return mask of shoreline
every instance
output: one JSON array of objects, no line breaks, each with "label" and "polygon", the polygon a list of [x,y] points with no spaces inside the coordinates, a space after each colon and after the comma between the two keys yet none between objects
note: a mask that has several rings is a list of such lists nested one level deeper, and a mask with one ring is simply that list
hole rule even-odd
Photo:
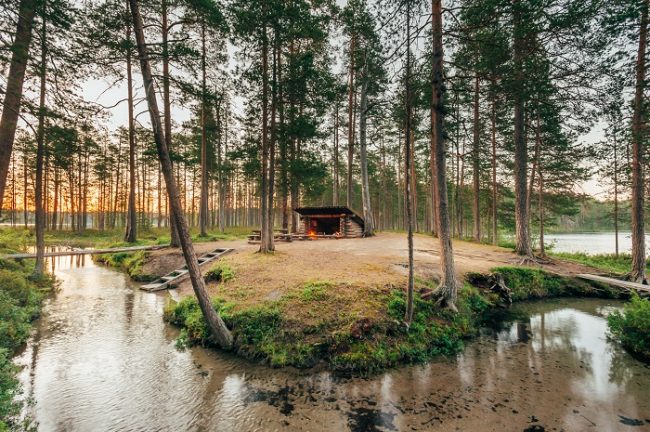
[{"label": "shoreline", "polygon": [[[466,242],[456,242],[463,286],[459,291],[459,313],[454,315],[423,299],[436,285],[437,272],[435,243],[428,236],[416,236],[416,318],[408,332],[400,322],[404,312],[404,270],[399,261],[402,255],[401,236],[383,232],[376,239],[325,240],[278,245],[276,254],[265,256],[255,253],[255,248],[240,242],[226,242],[221,245],[237,246],[237,252],[221,260],[210,269],[203,268],[214,305],[236,338],[233,353],[274,367],[323,368],[345,375],[368,375],[398,366],[424,362],[435,358],[455,355],[475,336],[487,313],[504,307],[507,302],[491,288],[495,273],[501,274],[515,301],[558,297],[591,297],[620,298],[625,296],[623,291],[576,279],[572,275],[594,269],[575,262],[556,261],[541,268],[519,267],[511,263],[517,257],[506,249]],[[188,281],[181,284],[178,290],[181,301],[174,303],[170,301],[163,318],[182,329],[178,344],[212,346]],[[143,280],[171,270],[183,258],[177,250],[161,250],[140,255],[132,267],[122,265],[126,260],[122,257],[117,266]],[[210,242],[200,247],[215,247]],[[228,274],[221,280],[219,274]]]}]

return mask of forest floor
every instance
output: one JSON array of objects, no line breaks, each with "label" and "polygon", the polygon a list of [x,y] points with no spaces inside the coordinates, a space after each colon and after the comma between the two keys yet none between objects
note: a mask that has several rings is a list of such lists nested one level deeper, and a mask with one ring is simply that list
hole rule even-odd
[{"label": "forest floor", "polygon": [[[234,333],[236,351],[244,356],[261,359],[274,366],[310,367],[324,361],[328,368],[347,373],[375,371],[398,364],[423,361],[438,355],[451,355],[463,348],[463,340],[476,334],[486,313],[503,305],[504,299],[490,289],[490,273],[497,271],[512,291],[512,301],[563,296],[591,296],[618,297],[621,293],[575,279],[576,273],[601,272],[577,262],[554,260],[536,267],[519,266],[520,260],[510,249],[461,241],[454,241],[454,256],[462,287],[459,291],[457,315],[440,308],[422,296],[436,287],[439,280],[439,241],[427,235],[415,235],[415,317],[409,329],[403,323],[407,274],[407,250],[405,234],[383,232],[372,238],[278,242],[274,254],[258,254],[258,246],[243,240],[200,243],[195,245],[198,255],[220,247],[235,248],[234,252],[204,269],[210,295],[216,308]],[[171,294],[178,302],[171,302],[165,312],[165,319],[184,328],[180,340],[192,343],[208,343],[207,330],[187,279]],[[184,262],[180,250],[165,249],[148,252],[140,270],[143,275],[162,275],[182,266]],[[212,277],[220,272],[223,277]]]},{"label": "forest floor", "polygon": [[[237,276],[232,287],[255,287],[257,297],[270,297],[282,294],[309,281],[326,281],[353,286],[404,285],[408,258],[405,235],[401,233],[384,232],[370,238],[352,239],[276,242],[276,253],[267,255],[256,254],[259,246],[242,240],[196,243],[195,248],[198,255],[219,247],[235,248],[234,252],[221,260],[234,268]],[[517,265],[521,259],[509,249],[495,246],[463,241],[454,241],[454,255],[457,272],[462,279],[469,272],[488,273],[495,267]],[[439,281],[439,241],[431,236],[415,234],[414,239],[414,257],[416,276],[422,280]],[[161,276],[183,265],[184,260],[180,249],[163,249],[148,253],[142,273]],[[538,266],[546,271],[564,276],[594,272],[595,268],[572,261],[552,259]],[[192,287],[187,280],[179,286],[181,295],[191,294]],[[209,288],[215,293],[217,285],[212,283]]]}]

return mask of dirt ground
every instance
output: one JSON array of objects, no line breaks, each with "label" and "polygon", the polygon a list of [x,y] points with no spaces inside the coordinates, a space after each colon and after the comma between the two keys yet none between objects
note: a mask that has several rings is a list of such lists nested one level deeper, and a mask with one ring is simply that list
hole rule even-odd
[{"label": "dirt ground", "polygon": [[[231,295],[234,287],[240,292],[240,300],[253,299],[275,299],[298,288],[311,281],[326,281],[336,285],[344,285],[369,288],[404,285],[407,273],[407,247],[405,234],[395,233],[381,233],[371,238],[282,242],[276,242],[276,253],[269,255],[257,254],[258,245],[248,244],[246,240],[224,241],[194,244],[198,255],[220,247],[235,248],[234,252],[221,260],[234,268],[236,276],[234,282],[226,284]],[[493,246],[460,241],[454,241],[454,254],[457,272],[461,277],[469,272],[488,273],[493,267],[518,264],[521,259],[508,249]],[[416,235],[414,240],[416,275],[423,280],[439,280],[439,243],[437,239],[424,235]],[[147,274],[162,275],[184,265],[180,250],[164,249],[151,252],[142,271]],[[539,266],[550,272],[566,275],[594,271],[589,268],[578,264],[555,260]],[[178,292],[180,296],[191,294],[192,288],[187,279],[180,286]],[[211,284],[209,288],[212,294],[222,294],[223,285]],[[204,272],[212,265],[207,265]]]}]

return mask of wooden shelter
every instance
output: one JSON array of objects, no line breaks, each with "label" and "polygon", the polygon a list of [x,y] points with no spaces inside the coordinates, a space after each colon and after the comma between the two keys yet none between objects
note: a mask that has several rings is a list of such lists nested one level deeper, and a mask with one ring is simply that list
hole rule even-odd
[{"label": "wooden shelter", "polygon": [[349,238],[354,237],[362,237],[364,229],[364,219],[352,210],[347,207],[341,206],[328,206],[324,207],[302,207],[294,209],[300,215],[299,232],[304,235],[323,236],[345,237]]}]

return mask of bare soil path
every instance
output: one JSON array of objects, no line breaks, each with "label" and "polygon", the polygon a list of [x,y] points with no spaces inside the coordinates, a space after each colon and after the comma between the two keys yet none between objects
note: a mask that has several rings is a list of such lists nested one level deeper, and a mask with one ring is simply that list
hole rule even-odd
[{"label": "bare soil path", "polygon": [[[230,288],[246,291],[255,291],[255,297],[272,299],[280,296],[310,281],[328,281],[335,284],[362,287],[402,286],[405,282],[407,255],[405,235],[398,233],[381,233],[372,238],[283,242],[277,242],[275,254],[265,256],[256,253],[258,246],[249,244],[244,240],[198,243],[194,245],[198,255],[220,246],[234,248],[235,252],[221,260],[236,269],[236,281]],[[511,250],[494,246],[461,241],[454,241],[454,254],[458,273],[461,277],[470,272],[488,273],[494,267],[518,264],[520,260]],[[416,275],[423,280],[439,280],[439,240],[426,235],[415,235],[415,257]],[[165,249],[150,252],[143,271],[148,274],[162,275],[184,264],[180,250]],[[570,262],[554,260],[538,266],[544,270],[568,276],[593,272],[593,268]],[[180,295],[186,295],[192,292],[188,281],[180,285]],[[214,295],[217,287],[211,286],[211,290]]]}]

